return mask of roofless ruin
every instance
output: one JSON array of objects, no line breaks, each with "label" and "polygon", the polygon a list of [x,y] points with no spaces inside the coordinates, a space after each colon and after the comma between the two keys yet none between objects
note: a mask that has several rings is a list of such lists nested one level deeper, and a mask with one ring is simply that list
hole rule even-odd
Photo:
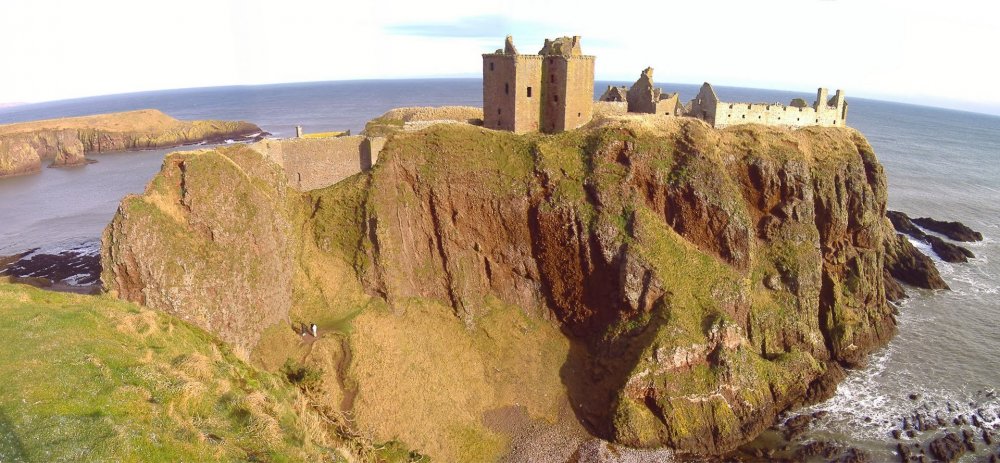
[{"label": "roofless ruin", "polygon": [[[577,128],[589,122],[593,116],[594,56],[582,54],[580,36],[547,39],[538,54],[519,54],[511,36],[507,36],[504,48],[483,55],[483,95],[484,127],[518,133],[537,132],[556,133]],[[704,83],[697,96],[686,105],[681,105],[677,94],[664,92],[653,85],[653,68],[646,68],[631,88],[610,86],[599,100],[627,102],[627,112],[698,118],[717,128],[747,123],[792,127],[817,126],[846,126],[847,106],[843,91],[838,89],[833,97],[828,99],[827,88],[818,88],[816,100],[810,106],[800,97],[786,105],[777,103],[738,103],[720,101],[710,83]]]}]

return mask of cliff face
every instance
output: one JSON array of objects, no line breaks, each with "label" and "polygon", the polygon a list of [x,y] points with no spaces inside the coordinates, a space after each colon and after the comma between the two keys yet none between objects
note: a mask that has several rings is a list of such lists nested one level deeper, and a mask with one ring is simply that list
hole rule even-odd
[{"label": "cliff face", "polygon": [[600,435],[632,446],[667,446],[702,453],[718,453],[747,440],[772,422],[775,413],[825,388],[844,366],[855,366],[894,334],[894,323],[883,289],[883,243],[896,237],[885,218],[885,177],[867,142],[854,131],[814,129],[791,132],[753,126],[718,132],[690,120],[647,133],[635,127],[613,127],[534,140],[470,128],[400,135],[387,147],[372,179],[367,235],[371,241],[362,274],[369,288],[391,302],[417,296],[447,301],[458,317],[473,326],[485,299],[494,296],[542,317],[550,312],[573,338],[586,346],[587,354],[566,360],[581,374],[566,381],[578,414]]},{"label": "cliff face", "polygon": [[552,136],[522,136],[461,125],[438,126],[392,135],[371,172],[302,196],[288,193],[272,163],[240,148],[171,156],[144,196],[127,198],[104,236],[104,284],[121,296],[186,317],[244,348],[271,353],[291,335],[257,335],[286,316],[295,321],[319,320],[332,337],[321,337],[308,352],[326,352],[329,399],[362,429],[381,439],[400,438],[412,447],[446,459],[472,453],[493,459],[504,451],[495,429],[482,427],[496,411],[523,406],[532,419],[559,420],[552,394],[567,397],[574,415],[598,436],[634,447],[667,446],[694,453],[720,453],[752,438],[788,406],[827,395],[841,375],[894,335],[895,324],[885,291],[887,249],[901,249],[885,216],[886,186],[883,170],[863,137],[851,129],[813,128],[792,131],[756,125],[715,130],[696,120],[671,119],[654,126],[639,121],[614,122]]},{"label": "cliff face", "polygon": [[257,343],[262,329],[286,319],[291,302],[292,226],[284,174],[278,166],[264,161],[260,154],[241,144],[210,151],[180,152],[167,156],[160,172],[141,196],[131,195],[123,199],[116,215],[103,234],[102,260],[104,285],[122,298],[173,314],[220,336],[245,358]]},{"label": "cliff face", "polygon": [[6,136],[0,135],[0,177],[26,174],[40,171],[42,161],[50,162],[51,166],[66,166],[87,163],[84,154],[84,147],[77,135],[76,131],[68,129],[62,129],[13,134]]},{"label": "cliff face", "polygon": [[90,153],[165,148],[203,142],[218,143],[230,138],[239,138],[261,133],[261,129],[255,125],[244,122],[220,121],[179,121],[153,109],[129,112],[5,125],[0,126],[0,177],[39,172],[43,163],[49,162],[51,166],[68,166],[86,163],[85,153]]}]

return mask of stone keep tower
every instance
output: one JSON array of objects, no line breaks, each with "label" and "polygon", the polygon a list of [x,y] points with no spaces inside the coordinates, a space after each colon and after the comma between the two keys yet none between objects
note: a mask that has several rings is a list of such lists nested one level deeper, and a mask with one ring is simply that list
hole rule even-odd
[{"label": "stone keep tower", "polygon": [[511,37],[507,36],[504,49],[483,56],[483,93],[484,127],[523,133],[537,131],[555,133],[580,127],[591,119],[593,111],[594,57],[582,55],[579,36],[547,40],[538,55],[519,55]]}]

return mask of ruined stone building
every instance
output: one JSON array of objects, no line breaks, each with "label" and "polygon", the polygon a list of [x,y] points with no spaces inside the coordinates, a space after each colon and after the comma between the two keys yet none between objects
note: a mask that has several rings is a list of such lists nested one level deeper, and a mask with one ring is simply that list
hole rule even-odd
[{"label": "ruined stone building", "polygon": [[833,98],[828,99],[827,88],[818,89],[816,101],[809,107],[802,98],[796,98],[788,105],[776,103],[732,103],[720,101],[711,85],[705,82],[698,94],[690,103],[686,115],[704,120],[714,127],[718,128],[745,123],[752,123],[793,127],[816,126],[834,126],[841,127],[846,125],[847,105],[842,90],[837,90]]},{"label": "ruined stone building", "polygon": [[599,101],[610,102],[626,102],[627,98],[628,86],[613,86],[609,85],[604,93],[600,96]]},{"label": "ruined stone building", "polygon": [[631,87],[621,86],[609,86],[599,99],[599,101],[612,102],[627,102],[627,112],[681,116],[684,108],[679,103],[679,95],[675,93],[667,93],[653,85],[653,69],[649,66],[641,72],[639,79]]},{"label": "ruined stone building", "polygon": [[590,121],[593,112],[594,56],[582,55],[579,36],[558,38],[554,40],[546,39],[543,47],[536,56],[519,54],[513,43],[512,36],[507,36],[504,48],[483,56],[483,93],[484,127],[521,133],[537,131],[555,133],[576,128]]},{"label": "ruined stone building", "polygon": [[[504,48],[483,56],[483,125],[487,128],[521,133],[534,132],[556,133],[577,128],[592,120],[593,110],[594,56],[582,55],[579,36],[546,39],[543,48],[535,55],[519,54],[511,37],[507,35]],[[841,90],[828,100],[827,88],[818,89],[816,101],[810,106],[802,98],[797,98],[787,105],[776,103],[733,103],[720,101],[711,85],[706,82],[687,107],[680,105],[678,93],[667,93],[653,85],[653,68],[646,68],[631,87],[609,86],[599,100],[613,102],[627,102],[627,112],[700,118],[716,128],[748,123],[793,127],[816,126],[846,126],[847,103]]]},{"label": "ruined stone building", "polygon": [[650,66],[641,72],[639,79],[629,88],[627,94],[628,112],[681,116],[678,93],[673,93],[668,94],[653,86],[653,70]]}]

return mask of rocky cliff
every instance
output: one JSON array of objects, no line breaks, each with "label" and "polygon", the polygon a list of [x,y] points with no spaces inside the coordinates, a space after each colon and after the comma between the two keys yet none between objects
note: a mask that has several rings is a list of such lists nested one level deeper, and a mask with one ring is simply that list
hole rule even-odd
[{"label": "rocky cliff", "polygon": [[[454,124],[392,134],[375,168],[332,187],[302,195],[289,193],[270,161],[240,148],[172,155],[144,195],[126,199],[103,239],[104,284],[121,296],[178,314],[248,350],[263,364],[277,365],[287,355],[324,369],[326,390],[316,397],[351,417],[358,430],[381,440],[392,438],[446,460],[469,455],[492,459],[512,451],[518,418],[540,426],[581,421],[589,434],[632,447],[670,447],[685,452],[717,455],[751,439],[790,406],[828,395],[847,368],[863,364],[868,353],[888,341],[896,326],[885,296],[890,264],[916,251],[901,245],[885,216],[886,182],[882,168],[864,137],[850,128],[808,128],[795,131],[752,125],[716,130],[697,120],[624,118],[557,135],[519,135]],[[305,344],[280,320],[319,321],[325,335]]]},{"label": "rocky cliff", "polygon": [[204,142],[221,142],[230,138],[241,138],[262,133],[260,128],[250,123],[226,121],[180,121],[153,109],[127,112],[4,125],[0,125],[0,177],[39,172],[42,164],[48,162],[52,166],[67,166],[87,163],[85,154],[90,153],[165,148]]},{"label": "rocky cliff", "polygon": [[174,314],[218,335],[246,357],[259,338],[261,330],[287,318],[291,301],[292,235],[293,229],[284,173],[277,165],[267,161],[258,153],[241,144],[212,150],[168,154],[159,173],[150,183],[142,196],[132,195],[123,199],[115,217],[104,232],[103,249],[104,285],[123,298]]}]

